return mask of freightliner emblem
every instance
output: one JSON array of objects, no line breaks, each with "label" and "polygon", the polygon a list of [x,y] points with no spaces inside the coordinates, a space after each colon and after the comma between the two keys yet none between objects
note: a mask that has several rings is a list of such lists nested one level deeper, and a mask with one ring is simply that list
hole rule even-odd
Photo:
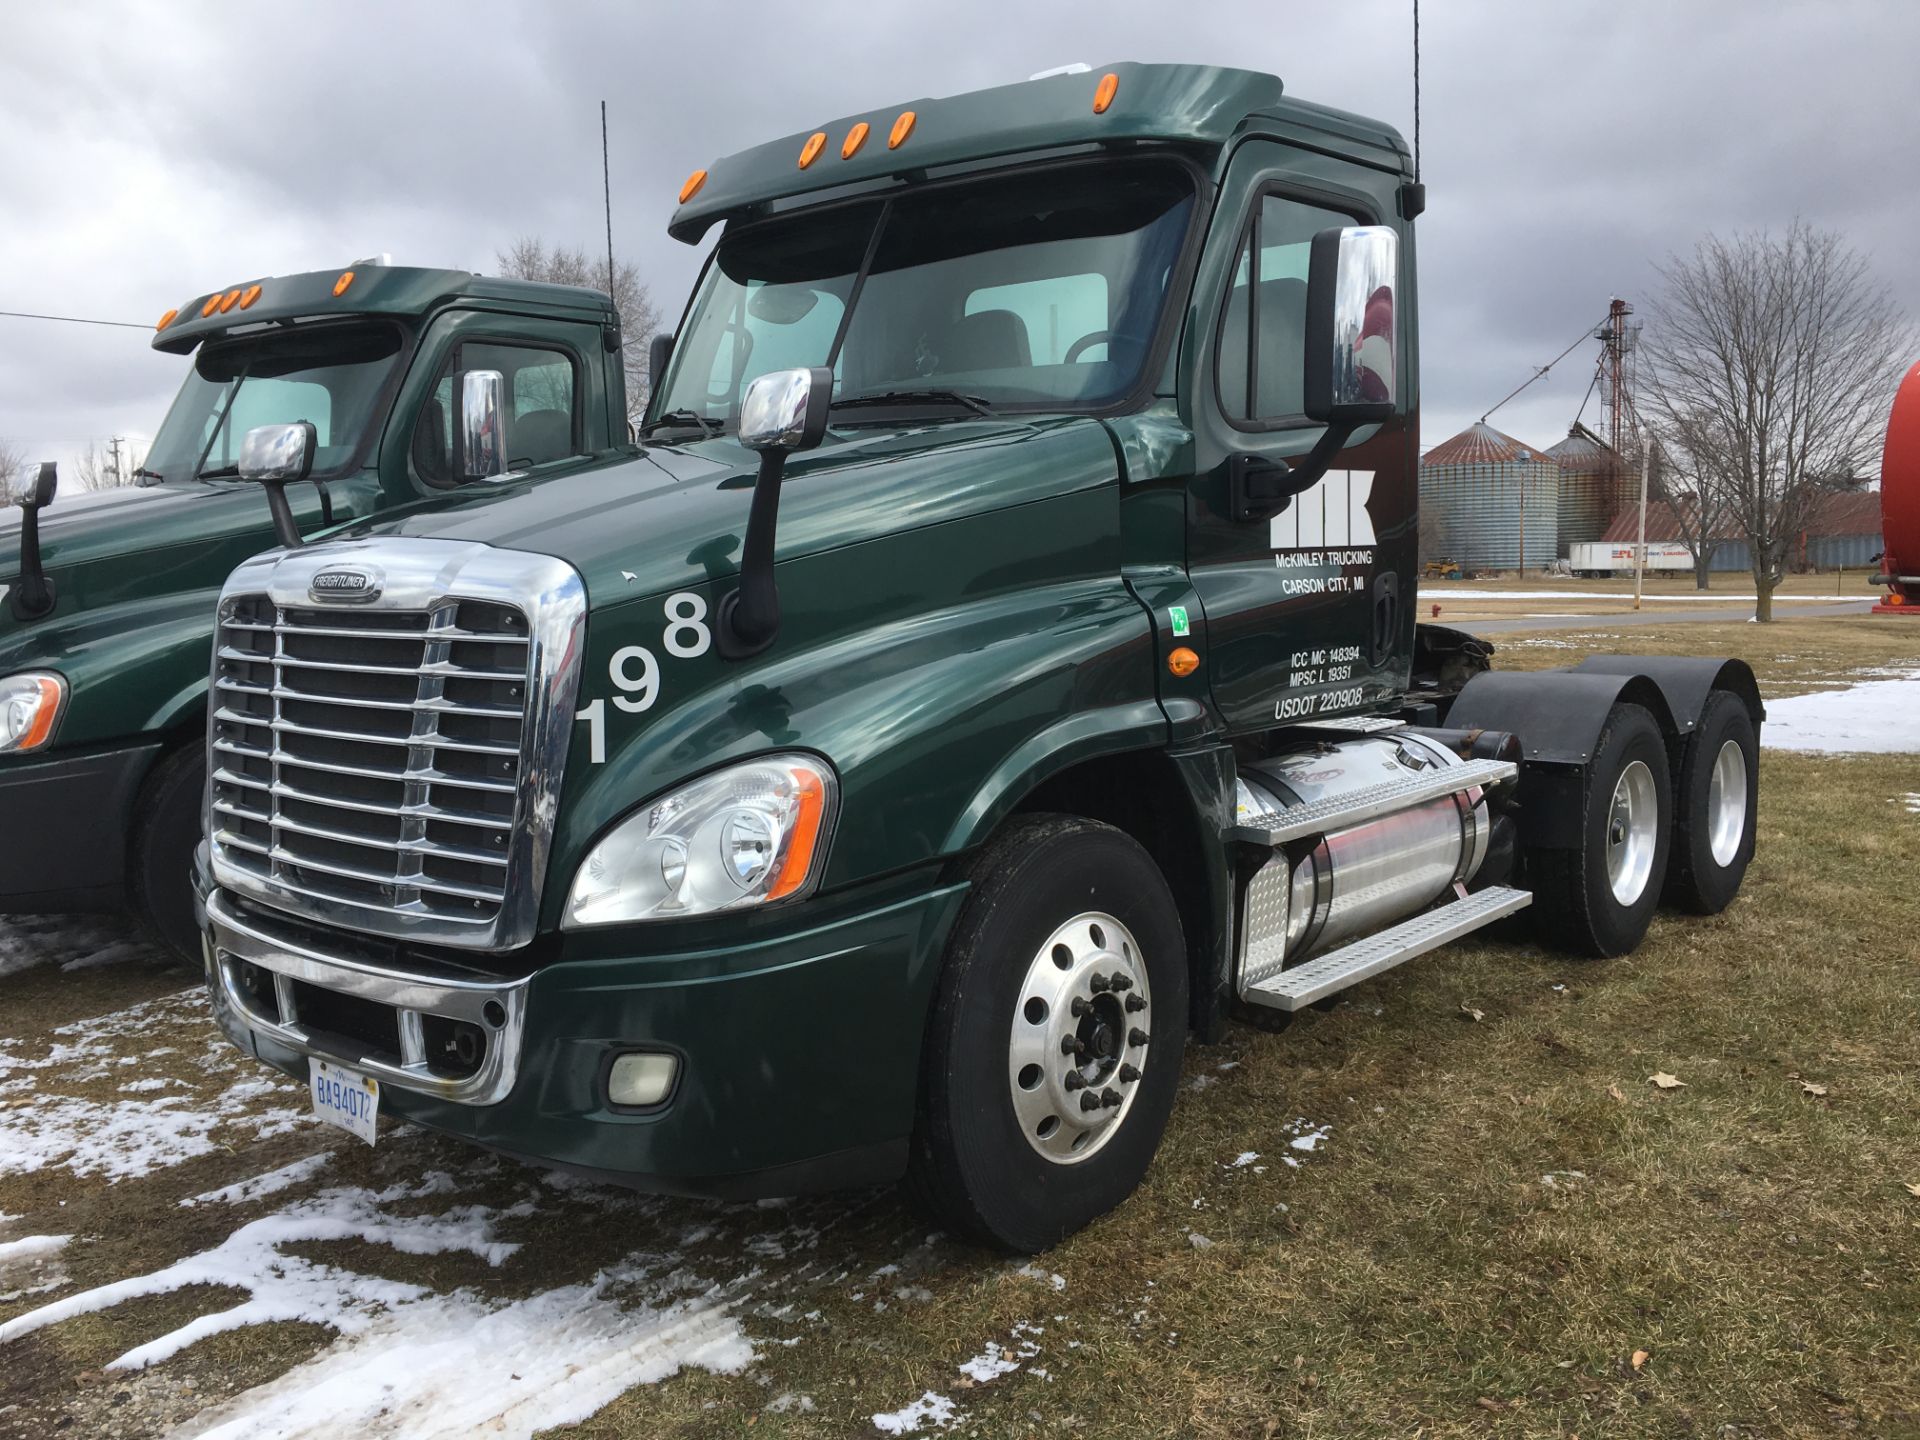
[{"label": "freightliner emblem", "polygon": [[309,588],[310,597],[317,602],[348,603],[365,603],[376,599],[382,591],[379,573],[360,569],[337,568],[320,571],[314,575]]}]

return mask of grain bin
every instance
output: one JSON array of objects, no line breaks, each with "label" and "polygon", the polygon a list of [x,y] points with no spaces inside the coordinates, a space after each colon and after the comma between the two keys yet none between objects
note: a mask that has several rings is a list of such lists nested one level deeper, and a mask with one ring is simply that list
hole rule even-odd
[{"label": "grain bin", "polygon": [[1565,556],[1573,544],[1602,540],[1615,514],[1624,506],[1627,496],[1622,482],[1627,472],[1621,458],[1601,439],[1577,421],[1571,426],[1568,436],[1546,452],[1559,466],[1557,555]]},{"label": "grain bin", "polygon": [[1530,569],[1543,568],[1558,557],[1559,466],[1545,454],[1481,422],[1438,445],[1421,460],[1419,486],[1424,528],[1431,525],[1438,538],[1438,551],[1471,569],[1516,569],[1523,564]]}]

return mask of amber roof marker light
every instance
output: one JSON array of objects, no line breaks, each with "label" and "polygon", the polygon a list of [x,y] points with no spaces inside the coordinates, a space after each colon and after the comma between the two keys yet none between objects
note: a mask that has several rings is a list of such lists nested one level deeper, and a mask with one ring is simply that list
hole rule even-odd
[{"label": "amber roof marker light", "polygon": [[338,277],[332,288],[332,293],[336,298],[345,293],[355,278],[355,271],[347,270]]},{"label": "amber roof marker light", "polygon": [[868,122],[862,121],[851,127],[841,146],[841,155],[843,159],[849,159],[857,152],[867,139],[870,129]]},{"label": "amber roof marker light", "polygon": [[804,143],[798,160],[799,168],[805,169],[817,158],[825,146],[827,137],[824,131],[812,133]]},{"label": "amber roof marker light", "polygon": [[916,112],[908,110],[902,112],[896,119],[891,128],[888,140],[888,149],[897,149],[911,134],[917,119]]},{"label": "amber roof marker light", "polygon": [[1102,76],[1097,86],[1092,107],[1094,114],[1103,114],[1107,111],[1116,95],[1119,80],[1116,73],[1109,72]]},{"label": "amber roof marker light", "polygon": [[240,288],[234,288],[226,293],[220,303],[219,308],[220,313],[224,314],[230,311],[237,305],[243,292]]},{"label": "amber roof marker light", "polygon": [[243,310],[250,308],[259,299],[262,292],[262,286],[256,283],[247,287],[239,300],[239,307]]},{"label": "amber roof marker light", "polygon": [[684,204],[697,194],[706,181],[709,172],[703,168],[693,171],[687,178],[679,191],[678,202]]},{"label": "amber roof marker light", "polygon": [[163,330],[175,319],[178,313],[178,309],[168,309],[160,318],[155,327],[156,331]]},{"label": "amber roof marker light", "polygon": [[206,298],[201,308],[200,313],[201,318],[206,318],[212,315],[223,299],[223,293],[218,291]]}]

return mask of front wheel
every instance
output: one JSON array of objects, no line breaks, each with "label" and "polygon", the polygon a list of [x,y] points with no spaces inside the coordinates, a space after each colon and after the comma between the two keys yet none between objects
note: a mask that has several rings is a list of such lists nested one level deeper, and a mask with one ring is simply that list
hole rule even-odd
[{"label": "front wheel", "polygon": [[944,1229],[1017,1253],[1042,1251],[1121,1202],[1140,1183],[1157,1148],[1173,1104],[1184,1046],[1187,999],[1186,955],[1177,909],[1158,867],[1136,841],[1109,826],[1070,816],[1034,816],[1014,821],[971,868],[973,887],[948,948],[929,1023],[908,1184],[916,1199]]},{"label": "front wheel", "polygon": [[1616,956],[1632,950],[1644,936],[1660,899],[1671,839],[1672,796],[1667,753],[1661,728],[1645,708],[1625,702],[1614,706],[1602,730],[1586,773],[1578,847],[1536,850],[1528,855],[1528,873],[1535,896],[1531,911],[1542,938],[1559,948],[1596,957]]},{"label": "front wheel", "polygon": [[205,751],[198,743],[183,744],[160,760],[144,784],[133,821],[127,860],[131,907],[150,938],[184,964],[200,964],[200,938],[195,919],[192,886],[193,853],[201,835],[206,772]]}]

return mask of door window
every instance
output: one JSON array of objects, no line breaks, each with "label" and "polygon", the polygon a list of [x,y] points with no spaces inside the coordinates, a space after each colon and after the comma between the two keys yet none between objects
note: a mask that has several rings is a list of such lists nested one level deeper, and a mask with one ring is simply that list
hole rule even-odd
[{"label": "door window", "polygon": [[416,421],[412,445],[413,468],[429,483],[442,485],[456,482],[452,473],[453,435],[457,405],[456,374],[474,370],[499,370],[503,376],[505,409],[508,419],[506,452],[510,469],[519,470],[584,453],[576,438],[576,369],[572,357],[563,351],[495,342],[467,342],[458,346]]},{"label": "door window", "polygon": [[1239,257],[1220,328],[1217,377],[1221,403],[1227,418],[1244,425],[1269,424],[1302,415],[1307,283],[1311,241],[1316,232],[1355,223],[1350,215],[1272,194],[1263,197]]}]

